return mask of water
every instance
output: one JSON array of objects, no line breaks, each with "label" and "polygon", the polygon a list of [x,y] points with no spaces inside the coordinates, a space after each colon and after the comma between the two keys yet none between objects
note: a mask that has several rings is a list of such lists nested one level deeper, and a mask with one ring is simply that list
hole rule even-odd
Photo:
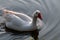
[{"label": "water", "polygon": [[44,28],[39,32],[39,40],[60,40],[60,30],[59,32],[60,28],[60,7],[59,3],[60,5],[60,0],[3,0],[5,1],[0,0],[0,9],[3,8],[10,9],[8,10],[13,10],[18,12],[22,12],[27,14],[32,17],[32,13],[36,10],[38,9],[39,10],[42,12],[43,20],[43,21],[45,24]]}]

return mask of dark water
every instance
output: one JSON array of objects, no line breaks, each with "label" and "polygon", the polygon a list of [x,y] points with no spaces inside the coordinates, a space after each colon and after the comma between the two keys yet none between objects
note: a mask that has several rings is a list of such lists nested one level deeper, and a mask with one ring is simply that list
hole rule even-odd
[{"label": "dark water", "polygon": [[[45,24],[44,28],[39,32],[39,40],[60,40],[60,0],[3,0],[5,1],[1,0],[0,1],[0,10],[2,8],[6,8],[7,9],[16,11],[25,13],[32,17],[32,13],[36,10],[38,9],[39,10],[42,12],[43,20],[43,21]],[[10,35],[10,34],[9,33],[9,35]],[[7,37],[8,37],[8,36],[7,35]],[[5,37],[4,36],[4,38],[5,38]]]}]

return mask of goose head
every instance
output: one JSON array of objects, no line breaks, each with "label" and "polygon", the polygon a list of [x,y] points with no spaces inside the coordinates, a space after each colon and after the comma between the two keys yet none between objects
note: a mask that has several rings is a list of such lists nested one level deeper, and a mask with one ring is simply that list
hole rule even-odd
[{"label": "goose head", "polygon": [[41,12],[38,10],[37,10],[33,13],[34,15],[34,17],[36,17],[42,20]]},{"label": "goose head", "polygon": [[36,26],[37,18],[38,18],[42,20],[41,12],[38,10],[37,10],[33,13],[33,17],[32,24],[34,26]]}]

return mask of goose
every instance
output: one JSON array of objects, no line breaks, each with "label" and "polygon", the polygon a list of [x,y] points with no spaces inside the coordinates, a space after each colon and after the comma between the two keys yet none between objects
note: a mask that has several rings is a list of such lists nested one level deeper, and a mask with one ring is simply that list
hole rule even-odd
[{"label": "goose", "polygon": [[39,10],[36,10],[33,14],[33,18],[32,18],[27,15],[26,14],[13,11],[5,9],[1,11],[5,12],[4,13],[3,15],[6,20],[6,24],[7,28],[9,28],[19,31],[31,31],[37,29],[37,25],[36,24],[37,18],[41,19],[42,20],[41,14]]}]

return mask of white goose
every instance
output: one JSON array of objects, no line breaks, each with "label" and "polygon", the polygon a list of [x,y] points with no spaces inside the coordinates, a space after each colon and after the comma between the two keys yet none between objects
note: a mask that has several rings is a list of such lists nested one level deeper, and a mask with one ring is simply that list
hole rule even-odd
[{"label": "white goose", "polygon": [[33,18],[32,18],[25,14],[12,11],[4,9],[3,12],[4,12],[4,16],[6,20],[6,26],[9,28],[20,31],[30,31],[38,29],[37,28],[36,21],[37,21],[37,17],[39,17],[41,20],[42,18],[39,10],[36,10],[34,13]]}]

